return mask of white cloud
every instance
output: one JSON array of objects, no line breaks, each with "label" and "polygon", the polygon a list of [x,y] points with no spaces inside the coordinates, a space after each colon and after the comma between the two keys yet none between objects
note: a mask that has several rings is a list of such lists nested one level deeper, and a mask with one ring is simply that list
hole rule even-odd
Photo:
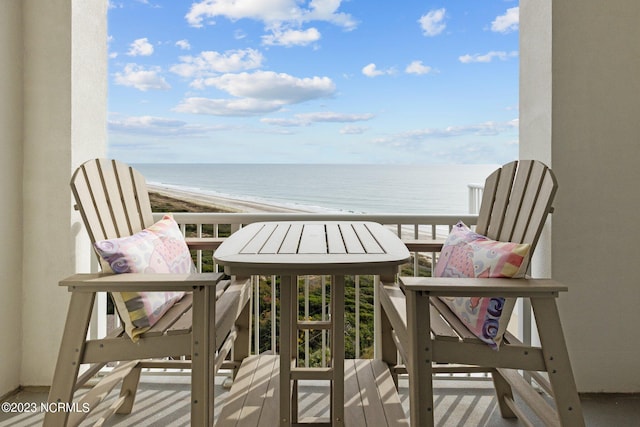
[{"label": "white cloud", "polygon": [[278,30],[274,30],[273,34],[262,36],[263,44],[268,45],[277,45],[289,47],[294,46],[304,46],[317,41],[321,38],[320,32],[315,28],[310,28],[306,30],[291,30],[291,29],[283,31]]},{"label": "white cloud", "polygon": [[291,127],[307,126],[313,123],[324,122],[347,123],[371,120],[375,116],[369,113],[363,114],[349,114],[330,112],[315,112],[313,113],[303,113],[294,115],[294,117],[289,119],[275,118],[264,118],[260,121],[267,124],[276,126]]},{"label": "white cloud", "polygon": [[432,67],[424,65],[421,60],[417,60],[412,62],[406,67],[405,72],[409,74],[413,74],[422,75],[432,72]]},{"label": "white cloud", "polygon": [[180,57],[181,63],[170,67],[170,71],[183,77],[198,77],[207,76],[221,72],[232,72],[257,68],[261,66],[264,59],[263,55],[259,51],[250,48],[243,50],[230,50],[223,53],[212,51],[203,51],[197,56],[184,56]]},{"label": "white cloud", "polygon": [[146,5],[152,8],[160,9],[162,6],[158,4],[154,4],[152,3],[148,0],[135,0],[138,2]]},{"label": "white cloud", "polygon": [[478,124],[459,126],[451,126],[443,128],[431,128],[412,130],[392,135],[388,137],[379,139],[374,142],[382,144],[401,147],[402,146],[414,147],[419,144],[431,139],[440,139],[464,136],[468,135],[479,136],[495,136],[507,132],[517,130],[519,125],[519,119],[515,119],[505,122],[499,122],[489,121]]},{"label": "white cloud", "polygon": [[154,90],[167,90],[171,87],[162,76],[158,75],[162,70],[158,67],[152,67],[148,69],[132,63],[125,65],[123,72],[115,73],[115,84],[124,86],[133,87],[141,91]]},{"label": "white cloud", "polygon": [[185,18],[190,26],[197,27],[215,24],[215,18],[223,17],[235,22],[241,19],[252,19],[263,23],[266,34],[262,36],[263,45],[287,46],[307,46],[321,39],[321,32],[315,27],[303,29],[304,25],[315,21],[332,23],[349,31],[357,28],[357,22],[348,13],[338,12],[343,0],[200,0],[193,3]]},{"label": "white cloud", "polygon": [[515,31],[519,30],[519,7],[516,7],[507,9],[506,13],[497,17],[492,23],[491,28],[492,31],[506,34]]},{"label": "white cloud", "polygon": [[377,70],[375,63],[371,63],[362,68],[362,73],[365,75],[369,77],[375,77],[384,74],[382,71]]},{"label": "white cloud", "polygon": [[303,20],[307,22],[315,20],[331,22],[344,28],[350,30],[354,29],[357,25],[357,23],[349,14],[337,12],[341,4],[342,0],[312,0],[309,4],[311,9],[303,14]]},{"label": "white cloud", "polygon": [[297,6],[295,1],[289,0],[270,0],[266,1],[258,0],[202,0],[191,5],[191,8],[185,17],[187,21],[191,26],[198,27],[203,27],[203,19],[222,16],[234,21],[246,18],[268,22],[278,21],[283,22],[300,15],[300,10]]},{"label": "white cloud", "polygon": [[366,121],[371,119],[375,116],[371,113],[359,114],[349,114],[330,112],[317,112],[313,113],[304,113],[296,115],[296,116],[308,121],[315,122],[351,122]]},{"label": "white cloud", "polygon": [[440,8],[429,12],[421,17],[418,22],[420,23],[422,29],[425,36],[434,36],[439,34],[443,32],[447,25],[443,22],[445,17],[446,12],[446,8]]},{"label": "white cloud", "polygon": [[226,74],[216,77],[207,78],[197,82],[203,86],[215,87],[237,97],[276,101],[286,104],[294,104],[318,98],[330,97],[335,92],[335,85],[331,79],[327,77],[298,78],[284,73],[277,73],[269,71],[257,71],[252,73]]},{"label": "white cloud", "polygon": [[204,135],[209,132],[221,130],[227,128],[221,126],[217,127],[205,126],[198,124],[190,124],[184,121],[159,117],[147,116],[117,116],[108,120],[109,131],[124,134],[148,135],[168,137],[175,136],[193,136]]},{"label": "white cloud", "polygon": [[264,114],[277,111],[287,105],[299,103],[318,98],[325,98],[331,96],[335,90],[335,84],[327,77],[297,78],[287,74],[263,71],[259,71],[252,73],[226,74],[220,76],[197,80],[195,84],[204,87],[214,87],[236,97],[228,99],[212,99],[201,97],[194,97],[183,100],[174,110],[180,112],[225,116],[247,116]]},{"label": "white cloud", "polygon": [[473,55],[467,54],[459,57],[459,61],[463,63],[476,63],[478,62],[483,63],[487,63],[492,62],[493,59],[496,58],[504,61],[510,58],[518,57],[518,52],[516,51],[509,52],[501,51],[491,51],[485,54],[475,54]]},{"label": "white cloud", "polygon": [[385,70],[382,70],[378,69],[375,63],[371,63],[362,68],[362,72],[365,76],[373,78],[382,75],[390,75],[395,73],[395,69],[394,68],[390,68]]},{"label": "white cloud", "polygon": [[309,122],[302,122],[301,120],[294,118],[289,119],[287,118],[264,118],[260,121],[269,125],[284,127],[295,127],[306,126],[310,124]]},{"label": "white cloud", "polygon": [[302,7],[300,0],[202,0],[192,4],[191,8],[185,17],[190,26],[202,27],[204,19],[215,18],[221,16],[233,21],[246,18],[264,22],[267,27],[284,23],[298,26],[304,23],[314,21],[325,21],[352,30],[357,24],[349,14],[338,12],[342,0],[310,0],[308,8]]},{"label": "white cloud", "polygon": [[357,126],[347,125],[340,130],[339,133],[345,135],[353,135],[362,134],[366,132],[369,128],[367,127],[363,127]]},{"label": "white cloud", "polygon": [[250,116],[264,114],[276,111],[282,107],[283,103],[276,101],[268,101],[248,98],[238,99],[213,99],[198,97],[192,97],[184,100],[173,110],[177,112],[221,116]]},{"label": "white cloud", "polygon": [[179,47],[183,50],[190,50],[191,48],[191,46],[187,39],[183,39],[176,42],[175,45]]},{"label": "white cloud", "polygon": [[109,52],[109,58],[112,59],[116,58],[118,55],[118,53],[111,50],[112,48],[111,44],[113,43],[115,39],[114,36],[110,35],[109,35],[107,39],[107,43]]},{"label": "white cloud", "polygon": [[154,50],[153,45],[149,43],[148,38],[141,38],[136,40],[130,44],[130,48],[126,55],[133,56],[149,56],[153,54]]}]

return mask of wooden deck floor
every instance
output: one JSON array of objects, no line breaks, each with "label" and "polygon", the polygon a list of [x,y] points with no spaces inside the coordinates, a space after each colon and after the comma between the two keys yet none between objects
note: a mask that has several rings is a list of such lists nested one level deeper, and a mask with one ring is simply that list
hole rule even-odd
[{"label": "wooden deck floor", "polygon": [[[409,425],[391,376],[383,361],[368,359],[346,359],[345,363],[344,376],[344,426],[349,427],[372,426],[370,427],[400,427]],[[279,424],[279,393],[280,389],[279,368],[280,356],[266,355],[248,357],[242,366],[227,398],[217,425],[221,427],[263,426],[270,427]],[[323,423],[330,426],[329,417],[308,416],[302,412],[294,423]],[[330,381],[325,381],[327,390]],[[303,410],[305,405],[300,402]]]},{"label": "wooden deck floor", "polygon": [[[184,427],[190,425],[190,416],[189,397],[190,393],[189,376],[185,374],[171,375],[155,375],[147,373],[142,376],[141,385],[132,414],[125,416],[117,415],[108,421],[105,426],[127,427],[131,426],[150,427]],[[442,380],[435,383],[436,416],[437,426],[448,426],[520,427],[524,424],[514,420],[502,419],[496,406],[491,381],[480,381]],[[590,395],[582,396],[583,408],[587,424],[592,427],[635,427],[640,416],[640,395]],[[306,417],[328,417],[328,389],[323,383],[303,382],[300,391],[300,402],[301,414]],[[0,427],[35,427],[42,425],[43,413],[10,413],[0,411]],[[12,402],[37,403],[46,401],[48,390],[44,388],[29,387],[4,400]],[[117,389],[107,399],[83,424],[87,426],[94,424],[104,409],[117,397]],[[225,377],[219,375],[216,379],[216,394],[218,402],[224,402],[230,391],[222,386]],[[400,401],[408,414],[408,391],[406,381],[400,380]],[[216,409],[216,417],[220,412],[220,404]]]}]

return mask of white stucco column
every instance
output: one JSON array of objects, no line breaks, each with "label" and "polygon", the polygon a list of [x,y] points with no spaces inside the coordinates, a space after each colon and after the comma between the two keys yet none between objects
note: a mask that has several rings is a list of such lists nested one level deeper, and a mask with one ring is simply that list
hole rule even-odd
[{"label": "white stucco column", "polygon": [[520,105],[520,156],[538,158],[551,164],[560,184],[556,200],[551,241],[547,246],[550,255],[552,277],[569,285],[569,293],[560,297],[560,312],[579,391],[588,392],[640,392],[640,372],[637,367],[640,344],[637,338],[637,326],[640,322],[640,289],[636,261],[640,236],[637,225],[640,208],[640,138],[640,43],[640,27],[636,24],[640,11],[640,3],[635,0],[613,0],[605,4],[597,0],[566,0],[558,3],[547,0],[521,0],[520,5],[521,58]]},{"label": "white stucco column", "polygon": [[90,255],[87,239],[80,237],[80,217],[73,211],[69,182],[72,172],[83,160],[104,155],[106,146],[107,28],[106,18],[107,0],[23,0],[24,65],[23,226],[23,255],[24,259],[22,297],[22,364],[20,372],[21,385],[49,385],[52,377],[63,329],[69,297],[66,290],[57,286],[59,280],[75,272],[88,271]]},{"label": "white stucco column", "polygon": [[3,293],[0,301],[0,397],[20,386],[21,342],[22,237],[22,124],[23,120],[22,97],[22,9],[20,0],[2,0],[0,4],[0,200],[2,204],[3,219],[0,223],[0,235],[3,243],[0,247],[0,287]]}]

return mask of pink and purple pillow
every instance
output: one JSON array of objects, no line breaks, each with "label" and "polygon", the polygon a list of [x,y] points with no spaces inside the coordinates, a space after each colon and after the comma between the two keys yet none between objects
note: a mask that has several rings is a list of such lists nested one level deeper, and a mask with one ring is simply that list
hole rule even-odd
[{"label": "pink and purple pillow", "polygon": [[[96,242],[94,246],[101,258],[104,271],[112,271],[116,273],[189,273],[195,272],[195,268],[188,248],[178,225],[171,216],[165,215],[161,220],[146,229],[131,236],[100,241]],[[113,292],[113,298],[128,335],[136,342],[137,338],[149,329],[179,300],[183,297],[184,292]]]},{"label": "pink and purple pillow", "polygon": [[[454,226],[445,243],[436,264],[434,273],[434,277],[473,277],[512,278],[523,277],[527,268],[530,245],[495,241],[472,231],[464,223],[460,222]],[[446,303],[455,315],[480,339],[495,349],[498,349],[515,305],[515,298],[491,297],[440,297]]]}]

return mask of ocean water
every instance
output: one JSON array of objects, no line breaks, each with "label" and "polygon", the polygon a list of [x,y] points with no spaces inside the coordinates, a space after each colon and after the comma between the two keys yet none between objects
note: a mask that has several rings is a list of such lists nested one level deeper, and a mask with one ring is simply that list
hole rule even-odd
[{"label": "ocean water", "polygon": [[231,198],[318,211],[334,211],[366,213],[449,214],[465,214],[468,210],[468,183],[483,183],[485,179],[499,165],[340,165],[314,164],[310,165],[294,164],[138,164],[134,166],[152,183]]}]

